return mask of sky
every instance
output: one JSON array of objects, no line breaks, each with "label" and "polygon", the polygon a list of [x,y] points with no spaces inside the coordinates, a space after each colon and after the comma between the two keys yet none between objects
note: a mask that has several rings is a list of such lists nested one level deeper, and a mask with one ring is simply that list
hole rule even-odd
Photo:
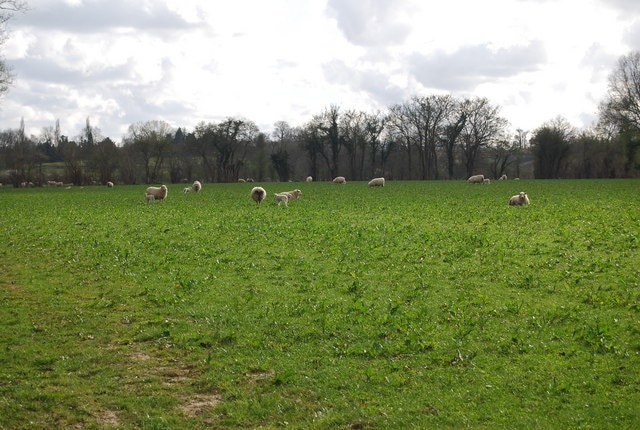
[{"label": "sky", "polygon": [[81,134],[87,121],[115,142],[121,142],[132,124],[160,120],[188,132],[201,122],[216,123],[230,117],[250,120],[269,135],[277,121],[286,121],[291,127],[302,126],[330,106],[374,113],[416,97],[447,93],[457,97],[486,97],[510,123],[510,129],[532,130],[560,116],[579,128],[592,127],[597,119],[598,106],[607,94],[608,79],[622,56],[640,50],[640,1],[636,0],[156,0],[28,0],[29,11],[15,15],[8,24],[8,37],[0,51],[16,77],[13,86],[0,99],[0,130],[17,129],[22,118],[28,134],[38,136],[59,121],[61,133],[73,139]]}]

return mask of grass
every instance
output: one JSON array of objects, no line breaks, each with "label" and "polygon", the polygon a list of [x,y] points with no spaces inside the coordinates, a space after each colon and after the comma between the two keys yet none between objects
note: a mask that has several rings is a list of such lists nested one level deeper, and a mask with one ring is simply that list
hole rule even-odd
[{"label": "grass", "polygon": [[[384,188],[370,189],[363,183],[264,184],[270,198],[258,207],[248,198],[250,184],[205,184],[200,194],[182,194],[180,185],[172,185],[166,202],[144,203],[141,186],[22,189],[0,188],[0,403],[0,428],[371,428],[479,427],[486,428],[634,428],[640,421],[640,197],[638,180],[502,181],[485,186],[454,182],[388,182]],[[277,208],[272,192],[302,188],[302,198]],[[530,194],[531,207],[508,207],[507,198],[524,189]]]}]

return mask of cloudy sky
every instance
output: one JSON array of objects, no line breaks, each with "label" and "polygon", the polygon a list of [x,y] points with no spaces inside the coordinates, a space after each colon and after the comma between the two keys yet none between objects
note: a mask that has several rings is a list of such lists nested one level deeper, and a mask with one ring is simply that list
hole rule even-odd
[{"label": "cloudy sky", "polygon": [[329,106],[373,112],[407,100],[412,96],[447,93],[459,97],[486,96],[510,123],[513,129],[531,130],[560,115],[577,127],[590,127],[597,116],[597,106],[606,93],[608,78],[620,57],[640,48],[640,0],[623,0],[200,0],[28,0],[30,11],[15,16],[9,24],[10,37],[2,47],[2,54],[16,75],[14,86],[0,100],[0,129],[18,128],[22,117],[28,133],[38,135],[59,120],[63,135],[78,137],[89,116],[90,124],[119,143],[131,124],[159,119],[191,131],[200,121],[217,122],[228,117],[240,117],[254,122],[268,134],[276,121],[286,121],[292,126],[302,125]]}]

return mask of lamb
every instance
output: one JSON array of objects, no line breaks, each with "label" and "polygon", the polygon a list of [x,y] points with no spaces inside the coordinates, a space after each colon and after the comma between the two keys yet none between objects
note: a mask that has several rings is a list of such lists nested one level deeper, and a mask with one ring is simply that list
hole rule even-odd
[{"label": "lamb", "polygon": [[302,194],[301,190],[297,189],[296,189],[292,191],[288,191],[280,193],[281,194],[286,194],[288,198],[288,200],[295,200]]},{"label": "lamb", "polygon": [[288,193],[275,193],[274,195],[279,207],[281,203],[284,203],[284,206],[287,207],[288,205],[289,196]]},{"label": "lamb", "polygon": [[346,180],[345,177],[341,176],[338,176],[333,179],[333,183],[340,184],[346,184]]},{"label": "lamb", "polygon": [[153,203],[155,200],[155,198],[153,194],[151,194],[145,193],[144,195],[147,202],[148,203]]},{"label": "lamb", "polygon": [[110,181],[109,180],[106,184],[107,187],[110,188],[114,187],[114,183]]},{"label": "lamb", "polygon": [[490,179],[488,178],[484,178],[482,183],[485,184],[490,184]]},{"label": "lamb", "polygon": [[529,205],[530,203],[528,196],[526,192],[520,192],[518,195],[512,196],[509,200],[508,204],[511,205]]},{"label": "lamb", "polygon": [[186,187],[183,189],[183,193],[188,193],[192,191],[192,188],[190,187]]},{"label": "lamb", "polygon": [[196,192],[200,192],[202,188],[202,183],[196,180],[197,181],[194,181],[192,185],[192,189],[196,191]]},{"label": "lamb", "polygon": [[253,200],[258,204],[266,198],[267,194],[264,188],[258,186],[253,188],[250,195]]},{"label": "lamb", "polygon": [[313,177],[311,176],[309,176],[306,178],[306,182],[311,182],[313,181]]},{"label": "lamb", "polygon": [[508,179],[506,174],[504,174],[498,179],[501,180],[506,180]]},{"label": "lamb", "polygon": [[484,175],[480,175],[482,174],[478,175],[474,175],[468,178],[468,182],[471,183],[477,183],[482,184],[485,178],[484,179]]},{"label": "lamb", "polygon": [[146,194],[149,195],[149,194],[153,195],[155,202],[155,200],[159,200],[163,201],[167,196],[168,192],[168,189],[165,184],[160,187],[148,187],[146,190]]},{"label": "lamb", "polygon": [[385,183],[385,181],[384,177],[380,177],[378,178],[374,178],[368,182],[368,186],[371,187],[384,187]]}]

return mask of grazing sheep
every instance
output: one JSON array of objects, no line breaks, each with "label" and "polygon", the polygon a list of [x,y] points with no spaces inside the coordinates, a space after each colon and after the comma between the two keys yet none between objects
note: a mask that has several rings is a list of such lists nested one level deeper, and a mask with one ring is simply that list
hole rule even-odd
[{"label": "grazing sheep", "polygon": [[512,196],[509,200],[508,204],[511,205],[529,205],[530,203],[527,193],[521,191],[518,195]]},{"label": "grazing sheep", "polygon": [[346,184],[346,180],[345,177],[341,176],[340,176],[333,178],[333,183],[340,184]]},{"label": "grazing sheep", "polygon": [[309,176],[306,178],[306,182],[311,182],[313,181],[313,177],[311,176]]},{"label": "grazing sheep", "polygon": [[110,188],[114,187],[114,183],[110,181],[109,180],[106,184],[107,187]]},{"label": "grazing sheep", "polygon": [[485,184],[490,184],[490,179],[488,178],[484,178],[482,183]]},{"label": "grazing sheep", "polygon": [[246,182],[251,182],[249,183],[254,182],[254,179],[252,178],[248,178],[247,177]]},{"label": "grazing sheep", "polygon": [[368,182],[368,186],[371,187],[384,187],[385,183],[385,181],[384,177],[380,177],[378,178],[374,178]]},{"label": "grazing sheep", "polygon": [[240,183],[245,183],[246,181],[245,179],[241,178],[239,178],[238,181]]},{"label": "grazing sheep", "polygon": [[468,178],[468,182],[471,183],[475,183],[482,184],[485,178],[484,179],[484,175],[480,175],[482,174],[478,175],[474,175]]},{"label": "grazing sheep", "polygon": [[506,180],[508,179],[506,174],[504,174],[498,179],[501,180]]},{"label": "grazing sheep", "polygon": [[254,187],[251,191],[250,197],[258,204],[266,198],[267,194],[264,188],[260,187]]},{"label": "grazing sheep", "polygon": [[183,189],[183,193],[188,193],[192,191],[192,188],[190,187],[186,187]]},{"label": "grazing sheep", "polygon": [[275,196],[275,200],[278,202],[278,206],[280,206],[281,203],[284,203],[284,207],[288,207],[288,202],[289,198],[288,193],[275,193],[274,196]]},{"label": "grazing sheep", "polygon": [[155,202],[155,196],[152,194],[145,193],[144,195],[147,202],[147,203],[151,203]]},{"label": "grazing sheep", "polygon": [[202,183],[196,180],[197,181],[194,181],[192,185],[192,189],[196,191],[196,192],[200,192],[202,188]]},{"label": "grazing sheep", "polygon": [[146,190],[146,194],[151,194],[154,196],[154,200],[159,200],[163,201],[167,196],[168,192],[168,189],[165,184],[160,187],[148,187]]}]

